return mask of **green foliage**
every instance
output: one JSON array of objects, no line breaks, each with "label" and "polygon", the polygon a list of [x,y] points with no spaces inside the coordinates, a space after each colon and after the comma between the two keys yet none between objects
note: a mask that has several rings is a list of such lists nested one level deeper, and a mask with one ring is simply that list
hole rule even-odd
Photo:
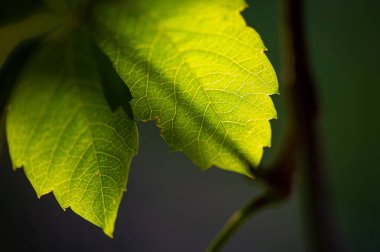
[{"label": "green foliage", "polygon": [[55,30],[44,35],[41,43],[21,70],[9,101],[6,120],[8,141],[12,160],[15,167],[24,167],[26,174],[39,196],[52,191],[63,208],[71,207],[75,212],[104,230],[111,237],[119,204],[126,187],[130,161],[137,151],[138,139],[134,118],[141,121],[156,120],[164,139],[172,149],[182,151],[203,170],[215,166],[252,177],[250,169],[258,167],[265,146],[270,146],[271,133],[269,121],[277,116],[270,95],[278,92],[276,74],[264,53],[265,48],[258,34],[251,28],[247,27],[240,13],[245,7],[244,1],[236,0],[132,1],[82,1],[78,5],[74,1],[48,0],[48,6],[55,11],[71,12]]},{"label": "green foliage", "polygon": [[12,159],[15,167],[24,167],[26,174],[39,196],[53,191],[58,201],[63,208],[71,207],[77,213],[93,223],[103,228],[108,235],[112,235],[114,222],[119,204],[126,187],[130,161],[137,149],[137,131],[135,123],[127,117],[123,111],[119,109],[113,113],[110,109],[103,95],[100,74],[102,70],[96,65],[91,52],[92,47],[87,38],[78,32],[72,32],[68,34],[49,36],[35,53],[35,57],[28,63],[19,79],[18,84],[9,103],[9,109],[7,119],[7,135]]}]

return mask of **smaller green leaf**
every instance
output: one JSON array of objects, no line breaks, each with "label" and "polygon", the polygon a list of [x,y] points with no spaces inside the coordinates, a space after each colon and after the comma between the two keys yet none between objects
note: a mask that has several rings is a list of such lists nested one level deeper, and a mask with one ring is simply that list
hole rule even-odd
[{"label": "smaller green leaf", "polygon": [[23,72],[12,95],[7,116],[7,136],[12,160],[15,167],[23,167],[28,178],[31,182],[39,197],[52,191],[62,208],[71,207],[72,210],[87,220],[102,228],[107,235],[112,236],[118,208],[126,186],[130,163],[137,150],[138,140],[136,124],[119,108],[112,112],[104,96],[105,77],[101,75],[103,68],[99,68],[97,54],[90,39],[83,31],[79,30],[68,34],[56,33],[48,38],[34,55]]}]

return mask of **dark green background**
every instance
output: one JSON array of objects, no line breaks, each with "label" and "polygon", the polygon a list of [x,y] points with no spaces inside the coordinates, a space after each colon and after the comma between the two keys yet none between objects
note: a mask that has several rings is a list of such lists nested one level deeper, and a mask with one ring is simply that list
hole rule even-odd
[{"label": "dark green background", "polygon": [[[0,173],[0,246],[13,248],[12,251],[36,250],[43,251],[202,251],[231,213],[260,190],[241,176],[215,169],[202,173],[180,153],[169,153],[168,149],[158,136],[158,131],[153,124],[140,124],[140,150],[132,165],[128,188],[120,209],[113,241],[106,237],[101,231],[72,213],[62,211],[50,194],[39,201],[21,169],[13,173],[8,157],[2,156]],[[330,190],[333,215],[338,222],[341,235],[352,251],[380,251],[380,206],[378,180],[380,176],[379,165],[380,121],[379,117],[380,87],[380,21],[378,17],[379,1],[307,0],[306,19],[307,39],[312,67],[317,83],[322,109],[320,117],[320,124],[323,161],[328,177],[326,184]],[[295,192],[287,204],[261,213],[245,225],[226,247],[225,251],[306,251],[305,232],[307,225],[302,225],[301,204],[296,181]],[[255,0],[245,15],[248,22],[258,30],[269,50],[268,55],[281,79],[281,6],[279,0]],[[282,96],[275,96],[280,118],[272,123],[274,130],[273,148],[265,152],[265,162],[271,161],[283,131],[286,114],[283,110]]]}]

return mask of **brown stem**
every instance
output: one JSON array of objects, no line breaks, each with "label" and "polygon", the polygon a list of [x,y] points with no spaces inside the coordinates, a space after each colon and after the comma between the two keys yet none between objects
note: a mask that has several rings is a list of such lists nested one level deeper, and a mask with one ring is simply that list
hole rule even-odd
[{"label": "brown stem", "polygon": [[304,210],[309,226],[309,236],[312,251],[343,251],[343,243],[340,242],[337,236],[338,232],[334,221],[331,217],[331,213],[329,208],[326,185],[327,181],[319,148],[319,137],[317,129],[319,110],[315,81],[312,75],[311,70],[310,62],[308,58],[305,36],[304,22],[304,0],[284,0],[284,27],[284,38],[285,46],[284,50],[285,86],[285,92],[288,99],[289,105],[294,117],[294,133],[298,134],[300,142],[300,153],[303,158],[304,164],[300,165],[303,169],[301,173],[305,206]]}]

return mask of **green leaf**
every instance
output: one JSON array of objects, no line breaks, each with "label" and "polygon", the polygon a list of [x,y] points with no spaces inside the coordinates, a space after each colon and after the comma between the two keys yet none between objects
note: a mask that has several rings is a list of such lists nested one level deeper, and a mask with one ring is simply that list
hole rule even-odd
[{"label": "green leaf", "polygon": [[182,151],[202,169],[206,169],[213,165],[225,169],[251,176],[249,168],[258,166],[263,154],[263,147],[270,146],[271,134],[269,120],[276,117],[276,112],[269,95],[278,93],[278,85],[275,73],[264,52],[266,50],[258,34],[246,24],[240,13],[246,6],[245,2],[240,0],[168,0],[164,1],[147,0],[143,1],[121,1],[103,2],[94,7],[92,29],[103,51],[109,56],[118,72],[130,89],[133,95],[132,106],[136,119],[144,121],[149,120],[157,120],[157,124],[161,129],[162,136],[172,149]]},{"label": "green leaf", "polygon": [[126,187],[130,163],[137,150],[138,140],[135,122],[128,117],[121,108],[111,111],[104,95],[102,80],[107,82],[102,75],[103,69],[97,64],[98,58],[90,39],[82,30],[67,33],[57,32],[46,39],[25,68],[12,95],[7,116],[7,136],[12,160],[15,167],[24,167],[25,173],[35,189],[39,197],[52,191],[62,208],[70,207],[74,212],[103,229],[107,235],[112,236],[115,220],[120,202]]}]

